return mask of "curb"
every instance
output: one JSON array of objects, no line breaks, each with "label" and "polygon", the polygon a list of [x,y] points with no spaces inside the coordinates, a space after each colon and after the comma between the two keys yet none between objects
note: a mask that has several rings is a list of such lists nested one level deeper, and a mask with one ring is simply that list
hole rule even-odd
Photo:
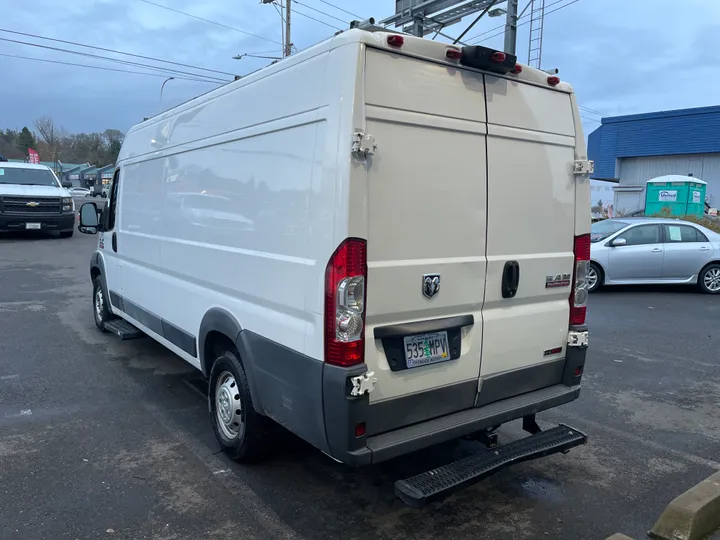
[{"label": "curb", "polygon": [[711,476],[688,490],[672,501],[666,508],[648,534],[652,538],[660,540],[700,540],[720,528],[720,471]]}]

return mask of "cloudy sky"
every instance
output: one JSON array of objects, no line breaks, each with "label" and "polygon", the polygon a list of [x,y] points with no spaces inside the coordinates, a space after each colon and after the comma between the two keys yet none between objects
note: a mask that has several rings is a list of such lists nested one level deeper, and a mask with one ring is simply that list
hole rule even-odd
[{"label": "cloudy sky", "polygon": [[[48,114],[69,131],[101,131],[110,127],[124,131],[143,118],[216,87],[208,83],[189,80],[198,76],[176,73],[176,79],[167,82],[161,103],[159,90],[166,76],[146,68],[8,41],[20,41],[76,51],[227,79],[230,75],[153,62],[7,32],[9,30],[113,49],[233,74],[243,74],[264,66],[269,60],[231,57],[245,52],[271,56],[280,54],[281,18],[271,5],[261,5],[258,0],[69,0],[25,0],[21,8],[2,10],[0,38],[0,128],[30,126],[33,118]],[[561,77],[574,85],[582,106],[586,133],[597,127],[598,113],[612,115],[720,104],[720,0],[547,0],[543,54],[543,68],[558,67]],[[331,35],[353,18],[349,13],[380,19],[393,13],[394,0],[298,0],[293,23],[293,44],[301,50]],[[502,18],[483,19],[468,35],[471,41],[502,49]],[[518,55],[521,62],[527,62],[528,24],[519,28]],[[220,26],[153,5],[159,4],[225,25]],[[457,36],[472,19],[468,18],[446,31]],[[107,68],[103,70],[56,63],[72,63]],[[109,70],[153,72],[153,76]],[[528,0],[520,0],[521,10]]]}]

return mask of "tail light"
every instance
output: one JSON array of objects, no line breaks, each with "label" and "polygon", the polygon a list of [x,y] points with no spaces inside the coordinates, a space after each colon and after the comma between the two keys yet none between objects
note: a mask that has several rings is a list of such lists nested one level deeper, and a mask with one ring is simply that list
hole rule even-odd
[{"label": "tail light", "polygon": [[364,363],[365,288],[367,273],[366,240],[351,238],[344,241],[333,254],[326,268],[325,285],[325,363],[341,366],[350,366]]},{"label": "tail light", "polygon": [[585,324],[587,305],[588,293],[587,272],[589,267],[590,253],[590,234],[576,236],[574,240],[574,254],[575,264],[573,285],[570,296],[570,325],[581,325]]}]

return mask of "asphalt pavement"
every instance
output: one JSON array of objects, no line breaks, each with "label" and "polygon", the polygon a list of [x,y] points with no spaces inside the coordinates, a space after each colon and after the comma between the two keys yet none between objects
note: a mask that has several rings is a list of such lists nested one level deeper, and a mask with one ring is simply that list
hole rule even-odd
[{"label": "asphalt pavement", "polygon": [[[513,466],[474,486],[416,512],[393,497],[393,481],[478,450],[478,443],[466,441],[451,443],[358,471],[338,464],[290,434],[281,434],[274,453],[261,463],[247,467],[230,462],[221,454],[211,432],[201,377],[189,365],[148,338],[124,342],[96,330],[92,318],[89,260],[97,238],[76,233],[72,239],[60,239],[28,234],[0,237],[0,540],[123,538],[173,540],[279,538],[498,539],[600,539],[618,531],[641,539],[670,499],[720,468],[720,366],[717,329],[720,318],[720,298],[705,296],[686,288],[626,288],[593,294],[589,310],[591,343],[581,399],[538,416],[542,426],[563,422],[589,433],[589,443],[569,453]],[[501,442],[522,435],[516,422],[500,429]]]}]

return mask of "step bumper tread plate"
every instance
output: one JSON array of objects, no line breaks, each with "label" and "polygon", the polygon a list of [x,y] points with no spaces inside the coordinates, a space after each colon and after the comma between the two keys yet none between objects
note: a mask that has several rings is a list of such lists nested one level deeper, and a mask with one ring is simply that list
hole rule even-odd
[{"label": "step bumper tread plate", "polygon": [[587,441],[587,436],[580,431],[561,423],[556,427],[497,447],[486,449],[481,452],[403,480],[395,481],[395,493],[404,502],[414,508],[420,508],[432,500],[446,496],[451,493],[479,481],[512,464],[530,460],[560,452],[564,452]]},{"label": "step bumper tread plate", "polygon": [[118,336],[122,340],[136,339],[144,336],[143,332],[130,323],[122,319],[113,319],[113,320],[105,322],[105,329],[110,332]]}]

